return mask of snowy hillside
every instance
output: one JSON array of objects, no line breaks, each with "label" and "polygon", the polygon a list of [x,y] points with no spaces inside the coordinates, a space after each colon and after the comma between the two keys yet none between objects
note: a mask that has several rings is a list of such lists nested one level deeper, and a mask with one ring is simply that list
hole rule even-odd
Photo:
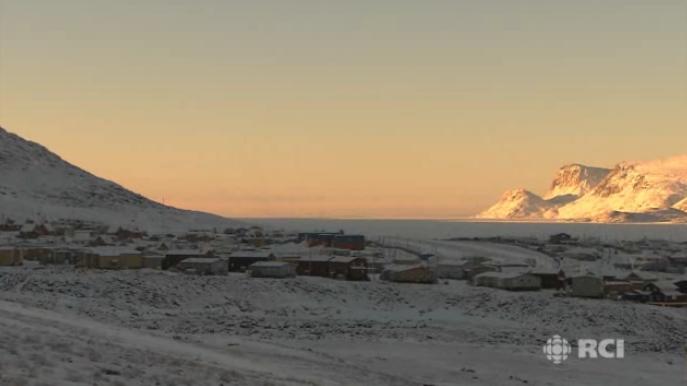
[{"label": "snowy hillside", "polygon": [[498,203],[479,215],[478,218],[509,219],[554,219],[580,221],[611,222],[687,222],[687,155],[660,160],[641,162],[623,162],[611,169],[593,168],[580,165],[569,165],[560,169],[545,199],[541,199],[533,193],[529,193],[526,212],[520,209],[525,201],[520,197],[507,193]]},{"label": "snowy hillside", "polygon": [[177,209],[160,204],[130,191],[115,183],[97,177],[63,160],[58,156],[39,144],[25,140],[0,128],[0,216],[5,219],[9,218],[17,222],[23,222],[29,219],[36,221],[53,221],[63,219],[101,222],[108,225],[136,227],[143,229],[166,231],[229,226],[237,223],[215,215]]}]

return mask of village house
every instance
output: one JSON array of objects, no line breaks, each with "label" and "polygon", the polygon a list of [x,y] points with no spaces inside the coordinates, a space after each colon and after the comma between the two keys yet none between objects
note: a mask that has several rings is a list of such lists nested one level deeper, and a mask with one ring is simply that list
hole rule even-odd
[{"label": "village house", "polygon": [[369,281],[367,260],[363,257],[349,256],[334,256],[329,262],[330,275],[335,278],[342,278],[347,280],[360,281]]},{"label": "village house", "polygon": [[433,284],[437,282],[437,275],[435,271],[423,264],[418,264],[414,265],[391,265],[387,266],[380,276],[380,280],[403,283],[414,283]]},{"label": "village house", "polygon": [[534,271],[529,273],[539,278],[541,282],[541,289],[554,289],[559,290],[565,288],[565,273],[561,270],[557,271]]},{"label": "village house", "polygon": [[687,294],[687,280],[681,280],[674,283],[680,292]]},{"label": "village house", "polygon": [[360,251],[365,249],[366,245],[366,240],[365,236],[361,235],[335,235],[331,243],[331,247],[335,248],[351,250],[356,251]]},{"label": "village house", "polygon": [[276,260],[274,254],[268,251],[236,251],[229,256],[228,263],[228,268],[230,272],[245,272],[253,263]]},{"label": "village house", "polygon": [[120,241],[131,241],[139,239],[143,239],[147,235],[145,231],[127,229],[120,226],[113,234],[116,239]]},{"label": "village house", "polygon": [[249,266],[248,271],[249,276],[259,278],[288,278],[296,276],[296,270],[294,264],[282,261],[263,261],[261,262],[257,262]]},{"label": "village house", "polygon": [[198,250],[190,249],[177,249],[175,250],[169,250],[165,252],[165,257],[163,260],[161,265],[163,270],[167,270],[176,267],[177,264],[183,260],[191,258],[205,258],[209,256],[203,253]]},{"label": "village house", "polygon": [[327,247],[331,247],[335,236],[343,234],[340,232],[335,232],[337,233],[329,232],[317,232],[313,233],[299,233],[297,241],[299,242],[305,242],[307,246],[311,247],[320,246]]},{"label": "village house", "polygon": [[601,277],[590,275],[581,275],[570,278],[570,291],[572,296],[579,297],[600,298],[604,296],[604,281]]},{"label": "village house", "polygon": [[541,289],[541,279],[538,277],[528,273],[504,272],[487,272],[475,276],[473,280],[474,285],[501,289],[513,291],[522,291],[537,290]]},{"label": "village house", "polygon": [[45,246],[37,245],[38,244],[28,245],[28,244],[21,247],[23,252],[23,256],[25,260],[32,261],[40,261],[47,258],[51,255],[52,251],[51,249]]},{"label": "village house", "polygon": [[332,258],[332,256],[320,255],[314,255],[312,256],[305,256],[295,261],[297,273],[298,275],[330,277],[330,267],[329,262]]},{"label": "village house", "polygon": [[644,283],[636,281],[616,280],[610,281],[604,281],[604,296],[612,298],[622,298],[622,295],[626,293],[630,293],[635,291],[642,290]]},{"label": "village house", "polygon": [[23,254],[22,250],[17,248],[11,247],[0,247],[0,266],[19,266],[23,264]]},{"label": "village house", "polygon": [[680,292],[674,282],[654,282],[645,284],[643,290],[650,293],[649,297],[652,304],[674,306],[687,306],[687,294]]},{"label": "village house", "polygon": [[228,266],[226,260],[220,258],[206,257],[195,257],[189,258],[183,260],[176,265],[175,269],[187,273],[191,273],[201,275],[226,275],[228,271]]},{"label": "village house", "polygon": [[80,257],[77,266],[82,268],[103,269],[119,270],[126,269],[139,269],[143,267],[143,257],[138,251],[123,248],[109,247],[101,247],[99,248],[91,248],[88,253]]},{"label": "village house", "polygon": [[75,265],[79,260],[85,253],[85,252],[79,249],[63,247],[51,249],[50,248],[49,253],[39,256],[38,260],[41,264],[46,265]]},{"label": "village house", "polygon": [[146,268],[158,270],[162,270],[163,262],[165,258],[165,256],[161,255],[144,255],[143,258],[143,267]]}]

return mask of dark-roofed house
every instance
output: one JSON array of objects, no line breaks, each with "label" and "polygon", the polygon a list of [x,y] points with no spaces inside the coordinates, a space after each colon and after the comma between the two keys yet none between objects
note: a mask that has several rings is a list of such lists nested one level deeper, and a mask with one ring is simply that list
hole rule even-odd
[{"label": "dark-roofed house", "polygon": [[249,267],[247,272],[251,277],[264,278],[288,278],[297,276],[294,264],[281,261],[264,261],[262,262],[256,262]]},{"label": "dark-roofed house", "polygon": [[311,256],[304,256],[294,262],[297,264],[296,268],[298,275],[330,277],[330,267],[329,262],[332,258],[332,256],[320,255],[315,255]]},{"label": "dark-roofed house", "polygon": [[654,282],[645,284],[643,290],[650,293],[650,300],[652,303],[656,303],[664,305],[682,305],[687,306],[687,294],[678,291],[677,287],[674,283],[666,282]]},{"label": "dark-roofed house", "polygon": [[245,272],[253,263],[275,260],[275,255],[267,251],[238,251],[232,253],[229,257],[228,268],[230,272]]},{"label": "dark-roofed house", "polygon": [[327,232],[317,232],[315,233],[303,233],[299,234],[299,240],[304,240],[309,247],[322,246],[327,247],[331,247],[333,241],[335,237],[343,233],[337,232],[338,233]]},{"label": "dark-roofed house", "polygon": [[197,250],[169,250],[165,253],[165,257],[163,260],[161,265],[163,270],[167,270],[174,267],[183,260],[190,258],[203,258],[210,257]]},{"label": "dark-roofed house", "polygon": [[353,250],[357,251],[364,250],[366,246],[366,240],[365,236],[361,235],[335,235],[331,243],[331,247],[336,248],[342,249]]},{"label": "dark-roofed house", "polygon": [[220,258],[206,257],[194,257],[185,259],[178,263],[175,268],[181,272],[198,274],[199,275],[225,275],[228,271],[228,267],[226,261]]},{"label": "dark-roofed house", "polygon": [[473,279],[473,283],[477,286],[482,286],[513,291],[518,291],[539,290],[541,287],[541,279],[534,275],[527,273],[492,272],[487,272],[476,276]]},{"label": "dark-roofed house", "polygon": [[681,280],[674,283],[675,285],[681,293],[683,293],[687,294],[687,280]]},{"label": "dark-roofed house", "polygon": [[422,264],[418,264],[414,265],[393,265],[387,266],[380,276],[380,280],[405,283],[419,283],[432,284],[437,282],[437,275],[435,271]]},{"label": "dark-roofed house", "polygon": [[362,281],[370,280],[367,274],[368,267],[366,259],[362,257],[348,256],[334,256],[329,262],[330,275],[333,277],[340,277],[347,280]]}]

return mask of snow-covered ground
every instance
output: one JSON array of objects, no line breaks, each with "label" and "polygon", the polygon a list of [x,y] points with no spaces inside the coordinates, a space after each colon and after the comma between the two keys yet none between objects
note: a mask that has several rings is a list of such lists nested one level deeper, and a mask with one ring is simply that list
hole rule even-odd
[{"label": "snow-covered ground", "polygon": [[[0,384],[6,385],[470,385],[684,385],[687,380],[686,348],[687,336],[687,311],[611,301],[554,297],[551,291],[516,293],[471,286],[461,281],[442,282],[434,286],[379,282],[349,282],[309,277],[280,280],[251,279],[241,274],[213,277],[201,277],[149,270],[131,271],[80,271],[67,267],[26,267],[0,268]],[[541,353],[542,344],[555,333],[572,340],[580,338],[623,338],[626,342],[626,358],[613,360],[569,358],[563,365],[554,365]]]}]

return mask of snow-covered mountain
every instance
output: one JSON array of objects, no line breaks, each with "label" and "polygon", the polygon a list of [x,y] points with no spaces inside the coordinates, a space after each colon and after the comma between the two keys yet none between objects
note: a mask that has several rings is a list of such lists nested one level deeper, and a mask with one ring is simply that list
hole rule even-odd
[{"label": "snow-covered mountain", "polygon": [[35,221],[76,220],[99,222],[108,225],[134,227],[154,231],[169,231],[234,226],[240,223],[228,219],[206,213],[182,210],[160,204],[130,191],[115,183],[95,176],[63,160],[58,156],[39,144],[28,141],[0,127],[0,216],[5,219],[11,219],[17,222],[23,222],[30,219]]},{"label": "snow-covered mountain", "polygon": [[574,196],[579,197],[591,191],[608,175],[611,170],[609,169],[593,167],[577,164],[564,165],[559,169],[553,181],[549,190],[545,195],[546,199],[565,196]]},{"label": "snow-covered mountain", "polygon": [[604,222],[687,222],[687,155],[660,160],[641,162],[624,162],[617,165],[612,169],[595,168],[576,164],[564,166],[559,170],[549,191],[543,198],[529,192],[525,201],[521,195],[513,195],[511,190],[500,198],[499,202],[476,217],[482,218],[503,219],[549,219]]}]

